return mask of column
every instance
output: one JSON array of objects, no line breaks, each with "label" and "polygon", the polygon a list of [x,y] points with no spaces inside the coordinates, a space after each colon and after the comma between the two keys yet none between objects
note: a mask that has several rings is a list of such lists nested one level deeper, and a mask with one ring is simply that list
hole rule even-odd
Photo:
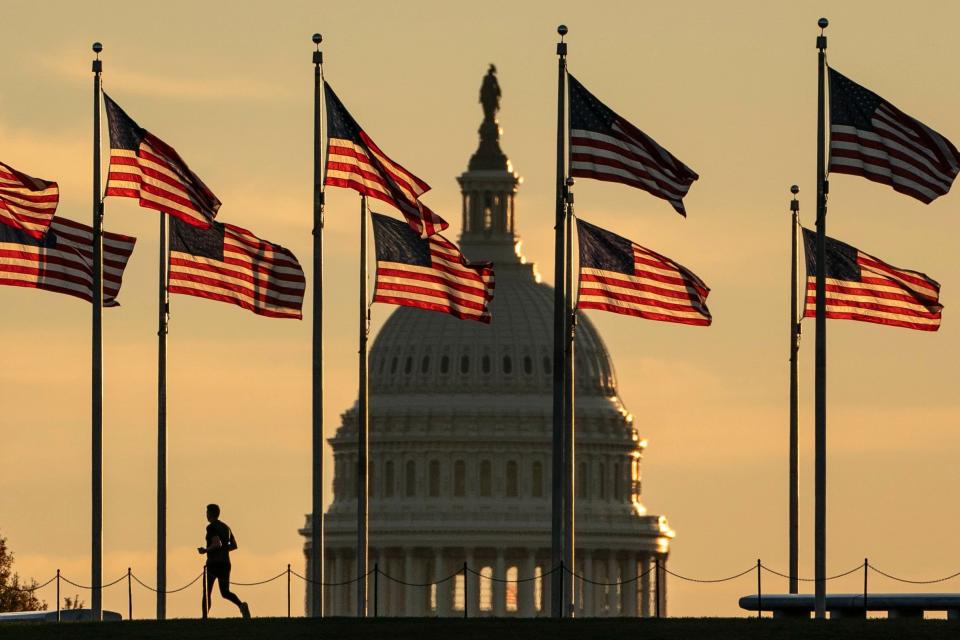
[{"label": "column", "polygon": [[443,548],[435,549],[434,574],[433,580],[436,584],[436,615],[439,617],[446,617],[450,615],[451,611],[451,599],[452,591],[451,587],[452,581],[450,580],[441,583],[440,581],[447,577],[450,573],[446,565]]},{"label": "column", "polygon": [[496,557],[492,584],[493,608],[493,615],[497,617],[504,617],[506,613],[506,585],[503,581],[506,577],[506,572],[504,551],[501,547],[496,550]]},{"label": "column", "polygon": [[626,554],[624,562],[624,568],[621,572],[623,580],[633,579],[630,583],[623,586],[622,596],[622,606],[621,611],[623,616],[628,617],[637,617],[637,609],[638,581],[635,579],[637,575],[637,556],[636,552],[631,551]]},{"label": "column", "polygon": [[534,599],[535,580],[533,580],[535,572],[535,551],[527,548],[524,552],[524,557],[518,568],[518,579],[525,581],[518,584],[518,615],[524,617],[531,617],[535,616]]},{"label": "column", "polygon": [[[591,615],[598,617],[604,616],[606,592],[606,587],[602,585],[592,585],[593,593],[593,607]],[[599,554],[595,554],[592,572],[590,576],[593,581],[603,583],[608,582],[606,571],[606,564],[604,560]]]},{"label": "column", "polygon": [[[595,615],[595,587],[589,582],[581,580],[583,593],[583,615],[589,617]],[[578,573],[583,576],[590,579],[594,579],[593,558],[593,552],[590,550],[584,550],[583,555],[583,563],[581,569]]]},{"label": "column", "polygon": [[[417,604],[417,597],[421,590],[419,587],[410,587],[405,585],[401,585],[404,595],[403,602],[404,600],[403,614],[407,616],[416,616],[420,614],[420,610]],[[409,583],[417,582],[415,575],[415,564],[414,549],[407,547],[403,549],[404,567],[402,577],[403,581]]]},{"label": "column", "polygon": [[[612,617],[619,616],[620,612],[619,607],[620,602],[619,591],[619,585],[612,584],[606,588],[608,593],[607,602],[607,616]],[[607,573],[608,577],[607,582],[612,583],[620,582],[619,565],[617,556],[617,552],[611,550],[608,554],[607,565]]]},{"label": "column", "polygon": [[652,616],[651,605],[652,597],[651,593],[653,576],[651,570],[650,554],[644,552],[640,554],[640,562],[639,571],[641,575],[639,580],[640,584],[640,616],[645,618]]},{"label": "column", "polygon": [[[337,558],[335,553],[328,553],[326,557],[324,581],[330,583],[336,581],[337,571]],[[336,607],[335,592],[333,588],[328,586],[324,588],[325,606],[324,611],[325,615],[336,615]]]},{"label": "column", "polygon": [[472,618],[479,615],[479,595],[480,583],[478,574],[480,570],[480,566],[476,561],[473,549],[467,548],[465,551],[465,561],[469,569],[466,574],[465,583],[466,596],[464,604],[468,617]]},{"label": "column", "polygon": [[661,617],[667,617],[667,579],[668,575],[666,572],[667,561],[668,557],[666,553],[660,556],[660,613]]}]

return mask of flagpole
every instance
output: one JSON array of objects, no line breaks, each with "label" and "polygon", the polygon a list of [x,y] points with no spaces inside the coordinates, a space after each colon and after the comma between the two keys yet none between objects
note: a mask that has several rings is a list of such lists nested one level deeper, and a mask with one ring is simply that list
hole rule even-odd
[{"label": "flagpole", "polygon": [[316,46],[312,59],[315,68],[314,87],[314,150],[313,211],[312,359],[312,486],[310,570],[307,587],[309,598],[309,616],[323,617],[324,538],[323,519],[323,458],[324,450],[323,415],[323,254],[324,198],[322,172],[323,166],[322,127],[323,55],[319,48],[322,41],[322,35],[316,32],[311,38]]},{"label": "flagpole", "polygon": [[575,617],[575,587],[572,577],[575,573],[575,427],[575,346],[576,320],[574,304],[572,278],[572,262],[573,178],[567,177],[565,182],[566,226],[565,296],[566,300],[565,352],[564,403],[564,454],[565,458],[564,505],[564,563],[571,577],[564,585],[564,603],[569,617]]},{"label": "flagpole", "polygon": [[552,544],[551,613],[554,618],[563,618],[564,600],[563,586],[565,579],[564,571],[559,568],[563,562],[564,486],[564,383],[565,321],[566,303],[564,299],[564,213],[564,189],[565,167],[564,134],[566,54],[567,46],[563,39],[568,30],[564,24],[556,28],[561,40],[557,44],[558,66],[557,174],[556,191],[555,236],[553,391],[552,480]]},{"label": "flagpole", "polygon": [[797,274],[798,268],[797,236],[799,223],[799,202],[796,196],[799,191],[798,185],[791,185],[791,192],[794,196],[789,206],[792,214],[791,235],[791,268],[790,283],[791,297],[790,320],[790,398],[789,461],[789,593],[794,594],[798,593],[798,579],[799,561],[798,550],[799,528],[799,500],[798,477],[799,458],[798,447],[798,359],[800,328],[798,309]]},{"label": "flagpole", "polygon": [[368,361],[367,341],[369,324],[367,296],[367,205],[366,196],[361,196],[360,219],[360,288],[359,303],[360,320],[359,327],[359,383],[357,425],[358,436],[357,479],[357,617],[366,617],[367,586],[368,534]]},{"label": "flagpole", "polygon": [[822,31],[829,25],[827,18],[820,18],[818,22],[821,32],[816,41],[818,52],[817,172],[816,303],[815,376],[815,586],[815,618],[826,619],[826,387],[826,336],[825,291],[826,254],[825,249],[826,225],[826,195],[828,188],[825,170],[825,59],[827,40]]},{"label": "flagpole", "polygon": [[169,298],[167,292],[168,243],[167,238],[167,214],[161,212],[159,216],[160,222],[159,245],[158,294],[158,362],[157,429],[157,535],[156,618],[163,621],[166,615],[167,492],[167,387],[166,383],[167,341],[169,310]]},{"label": "flagpole", "polygon": [[102,488],[102,440],[103,396],[102,373],[102,243],[103,209],[101,186],[101,122],[100,115],[102,62],[98,59],[103,47],[101,43],[95,42],[91,48],[97,55],[91,66],[94,75],[93,90],[93,184],[92,241],[93,245],[92,304],[92,377],[91,381],[92,403],[91,421],[92,433],[92,487],[91,506],[92,510],[91,553],[91,617],[97,621],[102,620]]}]

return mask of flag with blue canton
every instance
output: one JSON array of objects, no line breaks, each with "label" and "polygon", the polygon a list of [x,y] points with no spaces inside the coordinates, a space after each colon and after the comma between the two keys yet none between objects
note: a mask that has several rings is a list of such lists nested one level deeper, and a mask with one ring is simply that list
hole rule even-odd
[{"label": "flag with blue canton", "polygon": [[622,183],[645,190],[655,196],[667,200],[680,215],[687,216],[682,199],[692,184],[700,176],[639,129],[617,114],[600,101],[572,76],[568,74],[569,86],[570,170],[572,176]]},{"label": "flag with blue canton", "polygon": [[692,272],[674,261],[611,232],[577,218],[577,225],[580,259],[578,309],[595,309],[660,321],[702,326],[709,326],[713,319],[705,303],[710,289]]},{"label": "flag with blue canton", "polygon": [[174,149],[136,123],[108,96],[104,94],[110,136],[111,154],[105,195],[138,199],[140,206],[167,213],[192,225],[205,228],[213,221],[221,204],[215,195],[187,165]]},{"label": "flag with blue canton", "polygon": [[461,319],[469,319],[487,323],[491,321],[489,305],[493,298],[494,282],[493,266],[488,263],[469,263],[455,245],[438,234],[425,239],[419,237],[406,224],[383,215],[372,213],[377,259],[377,266],[374,302],[408,306],[447,313]]},{"label": "flag with blue canton", "polygon": [[[826,318],[853,320],[934,332],[939,328],[943,306],[939,302],[940,284],[922,273],[894,267],[846,243],[826,237],[825,285],[826,289],[825,310]],[[816,317],[816,232],[803,228],[807,275],[805,317]]]},{"label": "flag with blue canton", "polygon": [[169,292],[194,296],[233,304],[266,317],[300,318],[305,286],[304,273],[293,253],[281,246],[262,240],[243,228],[214,221],[207,230],[192,226],[172,217],[170,223]]},{"label": "flag with blue canton", "polygon": [[960,153],[949,140],[900,110],[876,94],[854,82],[834,69],[829,69],[830,95],[830,154],[829,171],[861,176],[875,182],[889,185],[895,190],[927,203],[948,192],[960,168]]},{"label": "flag with blue canton", "polygon": [[29,176],[5,164],[0,161],[0,224],[4,224],[23,231],[35,238],[42,238],[47,231],[54,217],[59,201],[59,191],[57,183]]},{"label": "flag with blue canton", "polygon": [[412,229],[422,237],[429,237],[446,229],[450,225],[420,201],[419,197],[430,189],[429,185],[386,156],[367,134],[361,128],[350,114],[326,81],[324,85],[327,114],[327,127],[328,147],[325,184],[354,190],[363,195],[378,199],[395,207],[401,212]]}]

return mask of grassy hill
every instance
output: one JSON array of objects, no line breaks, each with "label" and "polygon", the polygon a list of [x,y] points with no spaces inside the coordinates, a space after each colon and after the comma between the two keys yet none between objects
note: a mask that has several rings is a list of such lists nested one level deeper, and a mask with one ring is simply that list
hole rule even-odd
[{"label": "grassy hill", "polygon": [[713,640],[743,640],[775,638],[779,640],[824,640],[836,638],[863,640],[943,639],[960,637],[960,623],[941,620],[842,620],[821,622],[809,621],[704,618],[652,619],[589,619],[556,621],[547,619],[370,619],[362,621],[348,618],[306,619],[267,619],[250,620],[208,620],[139,621],[104,623],[3,623],[0,627],[0,639],[23,640],[113,640],[188,640],[214,638],[237,640],[317,640],[516,640],[532,638],[554,640],[694,640],[701,638]]}]

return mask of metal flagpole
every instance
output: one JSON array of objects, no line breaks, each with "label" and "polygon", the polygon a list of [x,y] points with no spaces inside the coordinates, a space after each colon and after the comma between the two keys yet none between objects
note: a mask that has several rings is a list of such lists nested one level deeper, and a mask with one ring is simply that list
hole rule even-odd
[{"label": "metal flagpole", "polygon": [[[555,239],[553,391],[552,519],[551,556],[553,568],[560,567],[563,557],[564,477],[564,422],[563,418],[564,398],[564,336],[566,304],[564,298],[564,190],[565,166],[564,135],[566,52],[567,46],[563,39],[568,30],[564,24],[556,29],[562,40],[557,44],[558,66],[557,173],[556,196]],[[563,570],[557,570],[552,573],[551,586],[551,613],[554,618],[563,617]]]},{"label": "metal flagpole", "polygon": [[160,222],[159,248],[158,311],[158,350],[157,445],[157,539],[156,614],[158,620],[164,620],[166,611],[166,573],[167,468],[166,354],[169,311],[169,299],[167,291],[168,242],[167,237],[167,214],[161,212],[159,216]]},{"label": "metal flagpole", "polygon": [[308,577],[309,609],[308,614],[315,617],[323,617],[324,538],[323,521],[323,461],[324,447],[323,418],[323,274],[322,265],[324,196],[322,173],[323,168],[322,125],[323,57],[319,47],[323,37],[318,32],[311,37],[317,48],[313,53],[313,62],[315,67],[314,88],[314,158],[313,211],[313,273],[312,296],[313,301],[312,354],[312,484],[310,571]]},{"label": "metal flagpole", "polygon": [[574,180],[568,176],[565,182],[564,197],[566,205],[565,210],[566,255],[565,264],[565,328],[564,424],[564,564],[571,575],[571,579],[566,581],[564,587],[564,605],[567,611],[566,616],[574,617],[576,587],[573,576],[576,572],[575,561],[575,384],[575,344],[576,322],[572,283],[572,244],[573,194],[571,190]]},{"label": "metal flagpole", "polygon": [[816,41],[818,52],[817,174],[816,303],[815,378],[815,618],[826,619],[826,412],[826,328],[825,305],[825,279],[826,195],[828,188],[825,171],[825,151],[824,147],[825,127],[825,51],[828,43],[822,31],[828,26],[827,18],[820,18],[818,22],[821,32]]},{"label": "metal flagpole", "polygon": [[91,68],[94,74],[93,97],[94,118],[93,123],[93,184],[92,241],[93,245],[92,304],[92,372],[91,389],[92,410],[91,414],[92,452],[91,505],[92,509],[91,554],[91,613],[93,620],[102,620],[102,420],[103,416],[102,403],[103,393],[102,382],[102,247],[103,207],[101,187],[101,82],[102,62],[98,59],[103,47],[101,43],[95,42],[92,47],[96,55]]},{"label": "metal flagpole", "polygon": [[368,528],[368,368],[367,342],[369,325],[367,294],[367,205],[366,196],[362,196],[360,212],[360,287],[359,360],[359,385],[357,423],[358,439],[357,474],[357,617],[366,617],[367,590]]},{"label": "metal flagpole", "polygon": [[799,202],[796,195],[799,191],[798,185],[791,185],[791,192],[794,196],[790,204],[792,214],[791,267],[790,283],[791,295],[790,322],[790,398],[789,465],[789,593],[794,594],[798,593],[798,579],[799,561],[798,550],[799,518],[798,514],[799,504],[798,473],[799,458],[798,449],[798,358],[800,331],[800,317],[798,313],[797,269],[798,271],[797,238],[799,222]]}]

